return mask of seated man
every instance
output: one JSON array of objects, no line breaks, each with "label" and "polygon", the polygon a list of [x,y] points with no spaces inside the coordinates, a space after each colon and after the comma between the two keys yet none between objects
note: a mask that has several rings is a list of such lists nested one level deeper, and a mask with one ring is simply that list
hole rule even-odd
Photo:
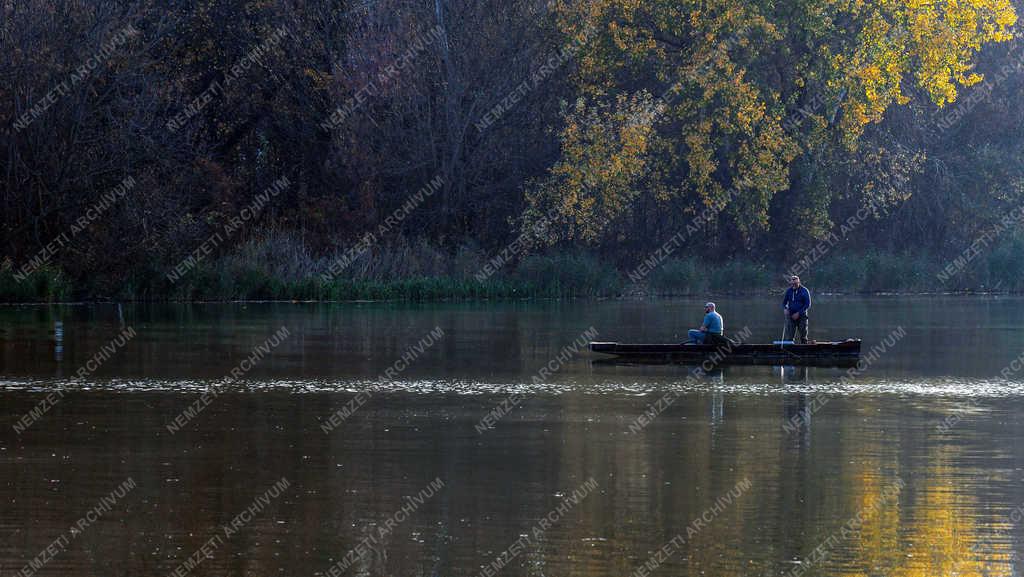
[{"label": "seated man", "polygon": [[716,312],[716,305],[712,301],[705,304],[705,316],[702,325],[699,329],[692,329],[688,331],[688,342],[692,342],[698,344],[717,344],[725,342],[724,333],[724,325],[722,316]]}]

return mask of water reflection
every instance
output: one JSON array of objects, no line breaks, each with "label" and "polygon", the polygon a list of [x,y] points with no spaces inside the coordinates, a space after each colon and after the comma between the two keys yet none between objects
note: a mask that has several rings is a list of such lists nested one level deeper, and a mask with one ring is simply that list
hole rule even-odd
[{"label": "water reflection", "polygon": [[59,320],[54,320],[54,360],[59,366],[63,358],[63,323]]},{"label": "water reflection", "polygon": [[[374,303],[326,304],[259,303],[168,305],[103,305],[40,307],[0,306],[0,375],[7,377],[54,377],[63,369],[84,362],[96,349],[129,325],[140,332],[135,344],[111,362],[102,376],[132,378],[217,378],[252,347],[283,324],[302,338],[277,355],[251,376],[258,379],[376,378],[408,344],[438,326],[447,334],[442,347],[410,369],[408,377],[436,379],[470,379],[488,382],[517,382],[534,373],[589,327],[596,327],[599,339],[629,342],[676,342],[677,333],[690,324],[687,313],[692,301],[555,302],[427,305]],[[863,338],[866,349],[879,342],[893,326],[905,327],[908,335],[871,367],[871,380],[940,378],[993,379],[1024,350],[1024,298],[839,298],[823,295],[815,300],[815,336],[820,339]],[[592,365],[588,356],[575,358],[554,379],[561,382],[601,381],[618,375],[679,378],[678,367],[623,367]],[[777,310],[760,299],[728,299],[730,318],[751,328],[753,341],[769,342],[777,336]],[[760,368],[727,367],[733,380],[765,379],[766,373]],[[811,383],[834,378],[843,371],[823,369],[808,373]],[[1014,372],[1007,376],[1018,383],[1024,376]],[[55,355],[55,342],[63,348],[63,356]],[[62,341],[55,336],[59,325]]]},{"label": "water reflection", "polygon": [[[164,309],[7,309],[0,311],[0,480],[0,568],[15,573],[126,478],[138,487],[42,569],[39,575],[169,574],[282,476],[292,485],[189,575],[323,575],[435,477],[446,483],[344,574],[475,576],[591,477],[599,488],[557,519],[502,569],[500,575],[628,576],[682,535],[651,575],[785,576],[878,575],[895,576],[1018,575],[1022,529],[1009,516],[1024,500],[1021,383],[997,380],[1002,363],[1019,355],[1016,336],[960,359],[936,358],[932,366],[916,357],[928,342],[942,350],[949,331],[916,299],[900,309],[886,300],[835,307],[837,321],[816,323],[820,331],[864,332],[880,308],[907,321],[908,339],[848,389],[834,386],[839,373],[816,367],[726,367],[690,386],[680,367],[594,366],[584,359],[572,360],[541,384],[528,378],[586,326],[622,333],[670,334],[672,319],[647,302],[572,305],[325,308],[272,306]],[[20,436],[10,426],[122,327],[121,316],[139,335],[99,369],[97,378],[74,389]],[[294,333],[244,381],[226,388],[181,430],[172,434],[166,426],[273,329],[283,324]],[[394,383],[371,380],[434,325],[447,335]],[[474,426],[513,390],[525,396],[493,429],[480,434]],[[327,435],[319,425],[365,389],[370,400]],[[668,390],[680,395],[638,433],[629,426]],[[971,311],[945,302],[954,319],[969,312],[982,319],[993,308],[1021,321],[999,301]],[[746,479],[750,488],[723,508],[721,497]]]}]

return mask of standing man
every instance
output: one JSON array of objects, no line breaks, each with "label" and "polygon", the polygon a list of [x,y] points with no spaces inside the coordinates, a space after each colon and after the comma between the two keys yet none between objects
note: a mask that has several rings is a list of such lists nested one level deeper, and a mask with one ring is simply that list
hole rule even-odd
[{"label": "standing man", "polygon": [[705,306],[705,316],[700,329],[690,329],[688,332],[689,341],[698,344],[718,344],[724,342],[724,324],[722,316],[716,312],[716,305],[712,302],[707,302]]},{"label": "standing man", "polygon": [[799,331],[801,344],[808,344],[808,317],[807,313],[811,304],[811,297],[808,289],[802,285],[799,277],[793,274],[790,278],[790,285],[785,294],[783,304],[787,321],[784,332],[784,340],[791,340],[795,342],[795,333]]}]

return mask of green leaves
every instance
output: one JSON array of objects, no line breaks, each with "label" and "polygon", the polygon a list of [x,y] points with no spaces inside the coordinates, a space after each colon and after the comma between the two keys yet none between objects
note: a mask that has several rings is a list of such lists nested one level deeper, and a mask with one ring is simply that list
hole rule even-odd
[{"label": "green leaves", "polygon": [[[601,0],[558,3],[559,20],[568,38],[584,28],[598,31],[580,52],[576,82],[581,100],[564,111],[561,157],[547,177],[528,190],[526,219],[556,206],[564,217],[563,238],[594,244],[617,237],[615,226],[643,226],[642,208],[689,214],[721,199],[729,199],[725,212],[743,243],[748,245],[769,228],[772,200],[778,192],[788,190],[807,197],[797,213],[819,236],[828,231],[831,191],[817,164],[834,156],[825,150],[839,143],[854,151],[866,125],[880,121],[891,106],[909,102],[902,88],[911,81],[940,106],[955,100],[958,88],[972,85],[981,79],[972,70],[977,52],[986,44],[1005,41],[1017,17],[1009,0],[930,1],[912,0],[832,1],[774,5],[757,1]],[[811,155],[804,169],[819,175],[794,182],[792,162],[801,155]],[[869,179],[863,189],[866,195],[899,196],[889,185]]]}]

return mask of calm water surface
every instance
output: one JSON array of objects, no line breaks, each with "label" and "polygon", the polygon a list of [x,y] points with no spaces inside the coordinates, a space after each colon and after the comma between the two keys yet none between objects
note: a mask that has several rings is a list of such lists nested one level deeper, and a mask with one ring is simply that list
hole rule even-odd
[{"label": "calm water surface", "polygon": [[[856,375],[829,368],[726,367],[703,376],[684,366],[609,365],[573,348],[588,329],[600,340],[674,342],[702,318],[701,302],[686,300],[403,305],[377,303],[30,306],[0,307],[0,576],[222,575],[587,576],[1021,575],[1024,537],[1024,369],[1024,299],[975,297],[859,298],[816,296],[810,328],[816,339],[856,337],[886,350]],[[783,319],[775,299],[720,299],[729,333],[749,328],[755,341],[778,339]],[[135,337],[109,344],[128,327]],[[497,420],[489,430],[480,423],[490,412]],[[81,379],[73,378],[81,367],[96,369]]]}]

